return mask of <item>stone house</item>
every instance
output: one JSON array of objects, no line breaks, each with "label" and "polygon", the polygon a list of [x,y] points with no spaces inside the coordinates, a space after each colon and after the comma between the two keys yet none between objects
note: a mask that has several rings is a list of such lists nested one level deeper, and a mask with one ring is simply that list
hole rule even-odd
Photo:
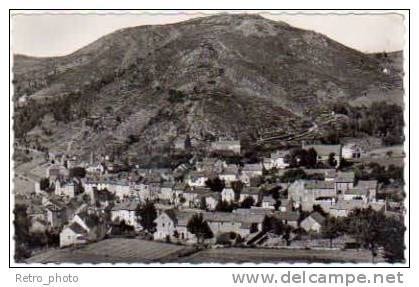
[{"label": "stone house", "polygon": [[337,195],[345,193],[346,190],[351,189],[354,187],[355,178],[355,174],[352,170],[347,172],[338,172],[336,177],[334,181],[335,183],[335,187],[336,193]]},{"label": "stone house", "polygon": [[324,226],[326,222],[326,218],[319,213],[317,212],[313,212],[300,222],[300,227],[304,229],[307,232],[314,232],[319,233],[321,230],[322,226]]},{"label": "stone house", "polygon": [[237,166],[235,165],[227,165],[219,175],[219,178],[225,182],[226,184],[230,184],[232,182],[239,180],[239,170]]}]

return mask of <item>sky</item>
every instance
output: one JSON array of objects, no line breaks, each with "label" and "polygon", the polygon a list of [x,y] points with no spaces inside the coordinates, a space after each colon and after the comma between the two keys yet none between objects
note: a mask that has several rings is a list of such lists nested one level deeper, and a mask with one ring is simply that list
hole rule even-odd
[{"label": "sky", "polygon": [[[105,35],[122,28],[135,26],[174,23],[193,18],[218,13],[214,11],[188,11],[148,12],[134,11],[124,12],[118,11],[113,13],[108,11],[94,12],[67,11],[56,14],[41,13],[37,10],[36,14],[16,14],[12,16],[12,26],[11,49],[14,54],[22,54],[41,57],[67,55],[81,48]],[[293,26],[304,29],[311,30],[321,33],[345,45],[366,53],[402,50],[404,45],[404,19],[402,15],[396,13],[378,14],[335,14],[331,13],[325,14],[314,14],[291,12],[268,12],[264,11],[261,15],[272,20],[284,21]]]}]

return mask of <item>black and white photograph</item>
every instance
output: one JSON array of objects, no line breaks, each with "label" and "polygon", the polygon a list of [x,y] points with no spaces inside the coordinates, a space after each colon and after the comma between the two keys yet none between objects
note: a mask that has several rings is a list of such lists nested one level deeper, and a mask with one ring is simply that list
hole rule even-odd
[{"label": "black and white photograph", "polygon": [[341,264],[384,266],[407,265],[409,188],[405,178],[410,152],[406,147],[409,96],[406,92],[405,75],[409,65],[406,49],[408,19],[402,11],[345,11],[217,10],[110,11],[90,10],[30,11],[18,10],[10,14],[11,183],[10,196],[12,262],[26,267],[73,264],[147,264],[204,266],[208,264]]}]

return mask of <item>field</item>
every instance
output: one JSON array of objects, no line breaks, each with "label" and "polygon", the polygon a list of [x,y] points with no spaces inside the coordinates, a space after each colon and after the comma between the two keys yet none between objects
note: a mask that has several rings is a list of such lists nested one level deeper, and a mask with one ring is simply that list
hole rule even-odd
[{"label": "field", "polygon": [[163,262],[174,259],[180,253],[188,251],[188,247],[178,245],[155,242],[136,239],[109,239],[77,248],[71,248],[51,250],[34,256],[28,259],[26,263],[115,263],[140,263]]},{"label": "field", "polygon": [[[311,263],[352,262],[361,263],[371,263],[371,256],[369,251],[365,250],[348,250],[344,251],[340,250],[316,250],[294,249],[268,249],[246,248],[221,248],[217,249],[209,249],[195,253],[187,257],[183,257],[179,262],[198,263],[204,263],[208,262],[215,263],[275,263],[285,262],[290,263],[300,262]],[[384,261],[380,258],[376,258],[376,262]]]},{"label": "field", "polygon": [[[320,262],[324,263],[335,262],[371,262],[371,256],[369,251],[365,250],[346,250],[348,251],[334,250],[272,249],[240,248],[227,248],[209,249],[198,251],[192,247],[135,239],[108,239],[102,241],[78,248],[71,248],[51,250],[41,253],[30,258],[25,262],[30,263],[91,263],[95,264],[100,263],[173,263],[257,263],[294,262]],[[382,261],[382,257],[375,260]]]}]

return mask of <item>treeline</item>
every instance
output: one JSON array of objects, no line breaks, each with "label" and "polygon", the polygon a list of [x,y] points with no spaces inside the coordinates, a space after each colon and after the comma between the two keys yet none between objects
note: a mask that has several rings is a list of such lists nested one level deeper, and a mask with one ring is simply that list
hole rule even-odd
[{"label": "treeline", "polygon": [[374,102],[371,106],[367,107],[365,106],[355,107],[345,104],[338,103],[334,104],[333,109],[335,113],[346,115],[348,118],[342,125],[340,129],[336,134],[332,133],[329,136],[329,141],[335,141],[344,136],[357,137],[367,135],[382,138],[384,145],[393,145],[402,144],[404,141],[404,136],[403,129],[404,125],[403,112],[403,108],[395,104],[384,102]]}]

